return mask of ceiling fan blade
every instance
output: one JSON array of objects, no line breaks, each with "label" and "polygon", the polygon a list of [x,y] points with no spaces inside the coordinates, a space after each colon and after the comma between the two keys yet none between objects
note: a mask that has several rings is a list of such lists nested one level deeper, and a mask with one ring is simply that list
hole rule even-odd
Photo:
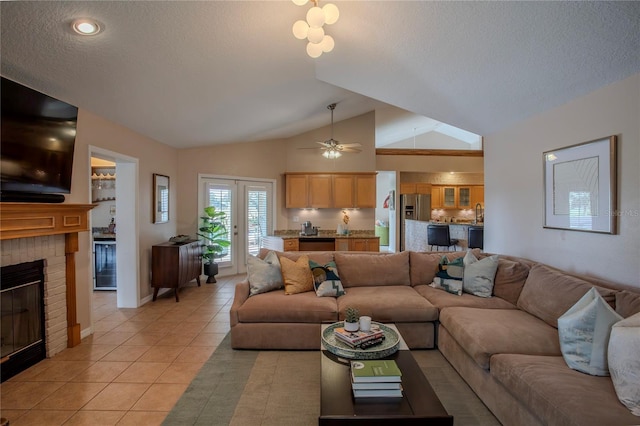
[{"label": "ceiling fan blade", "polygon": [[329,147],[330,145],[330,143],[326,141],[316,141],[315,143],[322,145],[324,147]]},{"label": "ceiling fan blade", "polygon": [[313,150],[325,150],[328,148],[322,147],[300,147],[296,149]]},{"label": "ceiling fan blade", "polygon": [[357,153],[362,151],[362,150],[354,148],[344,148],[339,151],[341,152],[350,152]]},{"label": "ceiling fan blade", "polygon": [[363,146],[359,143],[349,143],[347,144],[340,144],[340,146],[345,147],[359,147]]}]

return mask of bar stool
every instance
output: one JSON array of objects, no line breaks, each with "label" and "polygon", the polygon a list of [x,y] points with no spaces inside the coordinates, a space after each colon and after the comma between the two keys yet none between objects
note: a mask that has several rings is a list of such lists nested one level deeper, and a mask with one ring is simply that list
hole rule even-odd
[{"label": "bar stool", "polygon": [[433,246],[436,246],[438,252],[440,247],[445,247],[449,248],[453,246],[455,252],[456,248],[455,247],[459,240],[450,238],[450,231],[448,225],[428,225],[428,239],[427,241],[432,251]]},{"label": "bar stool", "polygon": [[469,226],[468,231],[468,248],[476,248],[483,249],[483,234],[484,228],[479,226]]}]

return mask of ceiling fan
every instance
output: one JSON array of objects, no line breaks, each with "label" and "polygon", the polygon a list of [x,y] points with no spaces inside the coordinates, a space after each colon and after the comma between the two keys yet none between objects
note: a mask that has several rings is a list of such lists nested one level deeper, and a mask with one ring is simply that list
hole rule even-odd
[{"label": "ceiling fan", "polygon": [[357,148],[363,146],[359,143],[343,144],[333,138],[333,112],[336,106],[336,102],[327,106],[328,109],[331,110],[331,138],[321,142],[319,141],[315,142],[320,145],[320,147],[306,148],[299,148],[302,149],[320,149],[324,151],[322,154],[325,158],[332,159],[338,158],[344,153],[357,153],[362,151]]}]

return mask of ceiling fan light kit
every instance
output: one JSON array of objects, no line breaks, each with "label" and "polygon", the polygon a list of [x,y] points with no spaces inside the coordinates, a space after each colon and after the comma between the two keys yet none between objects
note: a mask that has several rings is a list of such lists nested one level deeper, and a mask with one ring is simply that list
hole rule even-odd
[{"label": "ceiling fan light kit", "polygon": [[342,153],[348,152],[357,153],[362,151],[357,147],[362,147],[360,143],[341,144],[341,143],[333,138],[334,123],[333,116],[333,112],[337,104],[333,103],[326,107],[331,111],[331,138],[322,142],[315,142],[322,147],[314,148],[298,148],[301,149],[322,149],[323,151],[322,156],[328,159],[336,159],[342,156]]},{"label": "ceiling fan light kit", "polygon": [[[333,4],[329,3],[322,7],[318,6],[319,0],[310,0],[315,5],[309,9],[306,15],[306,20],[299,20],[294,23],[292,29],[293,35],[298,39],[302,40],[307,39],[308,41],[306,49],[308,55],[313,58],[318,58],[324,53],[332,51],[335,45],[334,39],[330,36],[326,34],[323,28],[324,24],[330,25],[338,21],[339,15],[339,9]],[[309,0],[292,0],[295,5],[302,6],[310,2]]]}]

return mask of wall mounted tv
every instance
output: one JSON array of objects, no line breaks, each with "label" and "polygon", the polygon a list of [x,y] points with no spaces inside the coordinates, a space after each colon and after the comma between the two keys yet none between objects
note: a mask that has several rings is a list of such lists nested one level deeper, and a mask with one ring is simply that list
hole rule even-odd
[{"label": "wall mounted tv", "polygon": [[51,202],[63,202],[65,193],[70,193],[77,122],[78,108],[74,106],[29,88],[6,78],[1,77],[1,132],[0,153],[1,201]]}]

